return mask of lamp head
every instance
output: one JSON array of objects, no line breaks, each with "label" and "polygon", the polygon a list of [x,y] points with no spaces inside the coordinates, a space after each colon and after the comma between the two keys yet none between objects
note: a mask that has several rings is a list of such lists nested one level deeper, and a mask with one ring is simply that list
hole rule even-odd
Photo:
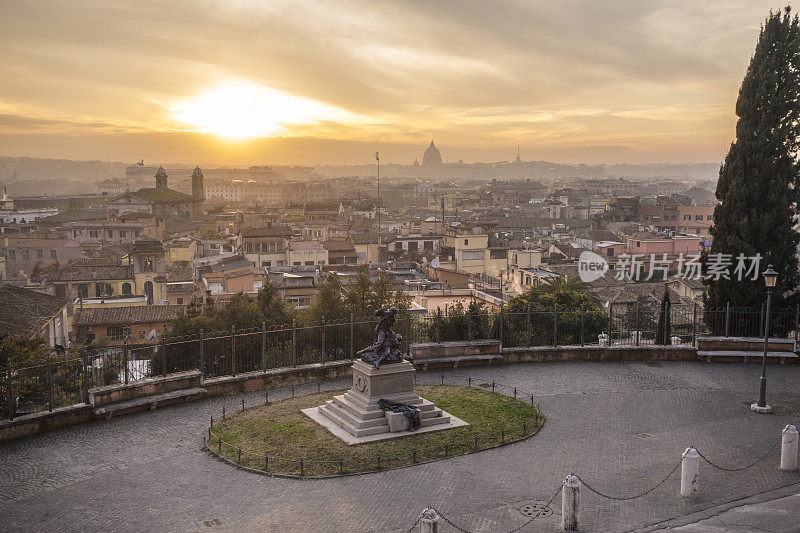
[{"label": "lamp head", "polygon": [[771,288],[775,287],[778,275],[778,273],[774,270],[772,265],[770,263],[767,270],[762,273],[766,287]]}]

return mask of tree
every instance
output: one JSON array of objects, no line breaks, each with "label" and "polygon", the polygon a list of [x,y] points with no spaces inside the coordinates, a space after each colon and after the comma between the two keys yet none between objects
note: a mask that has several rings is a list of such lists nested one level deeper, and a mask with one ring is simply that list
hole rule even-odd
[{"label": "tree", "polygon": [[371,309],[372,301],[372,288],[368,265],[359,265],[356,270],[357,273],[354,281],[347,289],[347,293],[345,299],[345,304],[350,313],[357,317],[365,316],[372,313],[375,309]]},{"label": "tree", "polygon": [[271,282],[267,281],[259,290],[256,300],[264,321],[267,326],[272,326],[288,324],[294,319],[295,311],[288,303],[283,300],[277,288]]},{"label": "tree", "polygon": [[656,333],[655,340],[655,344],[660,345],[669,345],[671,342],[671,302],[668,288],[665,287],[664,293],[661,301]]},{"label": "tree", "polygon": [[[723,258],[715,254],[731,254],[735,267],[738,254],[750,257],[760,254],[763,258],[760,268],[772,263],[780,275],[775,293],[780,306],[784,292],[793,290],[798,284],[798,263],[796,255],[800,237],[793,227],[800,188],[800,167],[797,157],[800,146],[800,32],[798,20],[787,6],[783,12],[770,13],[762,27],[757,45],[741,87],[736,105],[737,116],[736,137],[721,167],[716,193],[719,203],[714,210],[713,243],[704,263]],[[733,274],[730,279],[714,279],[709,282],[707,307],[737,306],[756,307],[764,300],[764,288],[759,271],[757,278],[739,282]]]},{"label": "tree", "polygon": [[349,314],[345,307],[342,296],[342,286],[339,277],[335,272],[332,272],[320,277],[317,293],[317,297],[316,301],[307,314],[310,321],[320,322],[323,318],[330,319],[345,318],[345,315]]}]

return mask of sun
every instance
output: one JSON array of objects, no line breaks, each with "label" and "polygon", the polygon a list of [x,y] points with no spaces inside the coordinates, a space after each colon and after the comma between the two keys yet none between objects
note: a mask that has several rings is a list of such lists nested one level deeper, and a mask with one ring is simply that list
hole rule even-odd
[{"label": "sun", "polygon": [[187,125],[197,132],[214,134],[230,138],[265,137],[284,131],[289,125],[310,124],[322,121],[345,121],[351,116],[346,111],[309,99],[292,95],[254,83],[245,81],[224,82],[196,96],[176,102],[169,107],[170,118]]}]

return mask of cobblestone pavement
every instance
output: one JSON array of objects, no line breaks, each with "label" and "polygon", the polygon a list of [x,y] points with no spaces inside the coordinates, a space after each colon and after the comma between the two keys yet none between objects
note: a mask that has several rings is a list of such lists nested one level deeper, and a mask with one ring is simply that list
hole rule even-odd
[{"label": "cobblestone pavement", "polygon": [[[767,458],[744,472],[727,473],[702,463],[699,495],[689,500],[680,499],[678,471],[649,495],[630,501],[612,501],[582,489],[580,521],[581,531],[624,531],[643,527],[800,482],[800,473],[779,471],[777,442],[784,424],[800,421],[800,365],[769,365],[768,398],[776,414],[756,415],[748,407],[757,393],[759,368],[755,363],[568,363],[509,365],[444,371],[448,382],[503,383],[531,393],[548,419],[540,433],[529,440],[497,449],[400,470],[339,479],[301,481],[266,477],[241,471],[220,462],[199,450],[211,414],[219,416],[223,405],[234,411],[244,398],[250,405],[264,400],[263,392],[213,399],[68,428],[0,445],[0,529],[7,531],[310,531],[407,532],[425,506],[433,506],[465,530],[505,532],[528,521],[517,509],[526,503],[550,499],[567,473],[574,472],[599,491],[618,496],[637,494],[656,484],[677,464],[685,447],[692,445],[724,468],[746,465],[768,451]],[[527,525],[521,531],[554,531],[559,521],[560,495],[555,501],[553,514]],[[419,373],[419,382],[439,381],[440,372]],[[289,394],[286,388],[270,393],[270,401]],[[343,388],[345,381],[323,384],[323,389]],[[297,387],[298,394],[316,390],[316,386]]]}]

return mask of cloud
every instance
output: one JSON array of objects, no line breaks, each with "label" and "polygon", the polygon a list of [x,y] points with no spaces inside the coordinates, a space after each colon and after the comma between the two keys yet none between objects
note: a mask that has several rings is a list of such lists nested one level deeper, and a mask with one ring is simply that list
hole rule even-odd
[{"label": "cloud", "polygon": [[733,130],[735,97],[768,6],[743,0],[641,2],[637,0],[565,0],[561,2],[413,1],[232,0],[223,3],[210,0],[72,1],[7,2],[0,24],[0,91],[14,116],[27,117],[0,120],[0,132],[44,130],[73,134],[79,130],[138,132],[189,129],[211,131],[189,121],[175,122],[180,102],[196,102],[216,86],[238,80],[298,101],[313,102],[318,117],[270,122],[280,127],[253,128],[250,132],[365,142],[419,142],[432,135],[469,150],[488,143],[515,145],[608,146],[624,141],[632,150],[645,149],[658,161],[655,139],[677,147],[690,137],[701,149],[686,149],[686,157],[718,160]]}]

